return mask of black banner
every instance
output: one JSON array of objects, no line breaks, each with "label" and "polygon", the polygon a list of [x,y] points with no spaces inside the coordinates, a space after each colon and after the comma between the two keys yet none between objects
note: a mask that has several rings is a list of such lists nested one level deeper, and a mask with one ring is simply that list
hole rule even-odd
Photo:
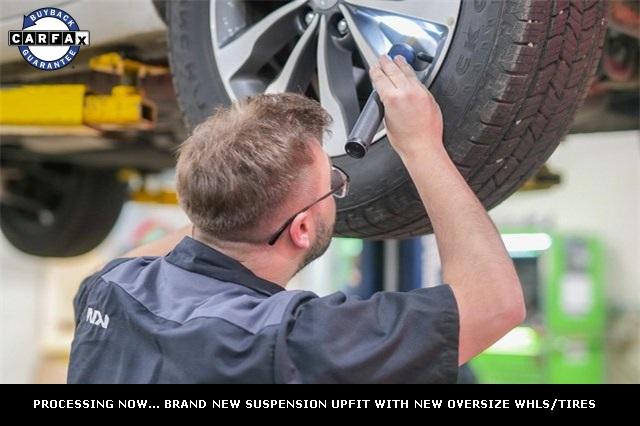
[{"label": "black banner", "polygon": [[605,385],[598,386],[506,385],[432,386],[203,386],[171,386],[162,385],[150,386],[129,385],[119,386],[50,386],[24,385],[4,388],[6,408],[16,408],[52,412],[63,410],[90,409],[112,410],[141,409],[158,412],[186,410],[248,410],[257,413],[282,409],[299,409],[317,411],[341,409],[364,410],[368,412],[399,410],[445,411],[448,415],[455,412],[495,413],[506,411],[524,417],[537,414],[557,416],[591,415],[601,411],[633,409],[637,403],[638,387]]}]

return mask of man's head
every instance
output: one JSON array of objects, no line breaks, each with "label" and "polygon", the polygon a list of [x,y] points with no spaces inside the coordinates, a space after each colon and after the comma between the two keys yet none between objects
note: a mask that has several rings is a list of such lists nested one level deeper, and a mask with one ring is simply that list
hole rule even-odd
[{"label": "man's head", "polygon": [[309,209],[297,215],[273,246],[266,244],[274,232],[292,215],[326,193],[331,185],[331,162],[321,147],[322,139],[331,121],[330,117],[317,102],[296,94],[257,95],[240,102],[228,109],[218,109],[214,115],[199,125],[181,147],[177,165],[177,189],[181,205],[199,232],[213,242],[242,242],[265,246],[263,250],[273,250],[298,262],[300,268],[322,254],[329,244],[335,222],[335,202],[329,197],[315,204]]}]

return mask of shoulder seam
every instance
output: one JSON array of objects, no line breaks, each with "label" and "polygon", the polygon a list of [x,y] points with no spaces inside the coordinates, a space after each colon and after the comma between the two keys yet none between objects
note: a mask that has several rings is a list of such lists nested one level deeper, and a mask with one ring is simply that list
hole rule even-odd
[{"label": "shoulder seam", "polygon": [[[223,317],[217,316],[199,316],[191,318],[184,322],[181,322],[164,317],[154,312],[128,292],[128,291],[116,283],[109,282],[101,278],[100,278],[105,284],[112,285],[123,291],[126,295],[151,315],[155,317],[181,326],[197,319],[217,319],[225,322],[248,333],[252,335],[257,335],[265,329],[271,327],[277,326],[281,324],[281,322],[267,325],[255,333],[241,326],[230,321]],[[289,301],[287,305],[288,306],[291,301]]]},{"label": "shoulder seam", "polygon": [[[276,331],[274,342],[272,361],[273,369],[273,383],[277,384],[284,383],[284,378],[280,370],[279,364],[277,360],[278,355],[277,353],[278,343],[282,329],[282,327],[278,327]],[[315,293],[305,290],[300,290],[300,292],[291,299],[287,304],[285,308],[285,313],[289,312],[293,312],[293,310],[289,310],[290,307],[294,302],[297,298],[303,298],[303,296],[313,299],[315,297],[308,297],[313,296],[318,297]],[[279,324],[282,325],[282,322]],[[285,319],[283,316],[283,320]]]}]

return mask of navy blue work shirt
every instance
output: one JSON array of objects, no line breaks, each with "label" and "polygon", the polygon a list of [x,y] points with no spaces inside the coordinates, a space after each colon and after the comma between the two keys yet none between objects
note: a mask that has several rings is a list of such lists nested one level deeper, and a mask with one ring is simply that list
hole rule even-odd
[{"label": "navy blue work shirt", "polygon": [[76,327],[71,353],[68,375],[68,383],[367,383],[372,382],[431,383],[455,383],[457,378],[459,320],[456,301],[450,287],[446,285],[406,292],[380,292],[365,300],[338,292],[323,298],[309,291],[285,291],[282,287],[258,277],[237,261],[192,238],[186,237],[167,256],[115,259],[99,272],[84,280],[74,300]]}]

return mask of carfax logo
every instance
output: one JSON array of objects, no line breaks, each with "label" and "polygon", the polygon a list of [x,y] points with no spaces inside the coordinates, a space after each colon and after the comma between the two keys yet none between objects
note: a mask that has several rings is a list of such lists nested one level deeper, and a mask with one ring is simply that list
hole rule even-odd
[{"label": "carfax logo", "polygon": [[62,68],[69,64],[76,56],[81,46],[89,46],[89,31],[81,31],[73,17],[63,10],[52,7],[48,7],[35,10],[24,16],[22,30],[9,31],[9,45],[18,47],[21,54],[26,61],[35,68],[49,71]]}]

